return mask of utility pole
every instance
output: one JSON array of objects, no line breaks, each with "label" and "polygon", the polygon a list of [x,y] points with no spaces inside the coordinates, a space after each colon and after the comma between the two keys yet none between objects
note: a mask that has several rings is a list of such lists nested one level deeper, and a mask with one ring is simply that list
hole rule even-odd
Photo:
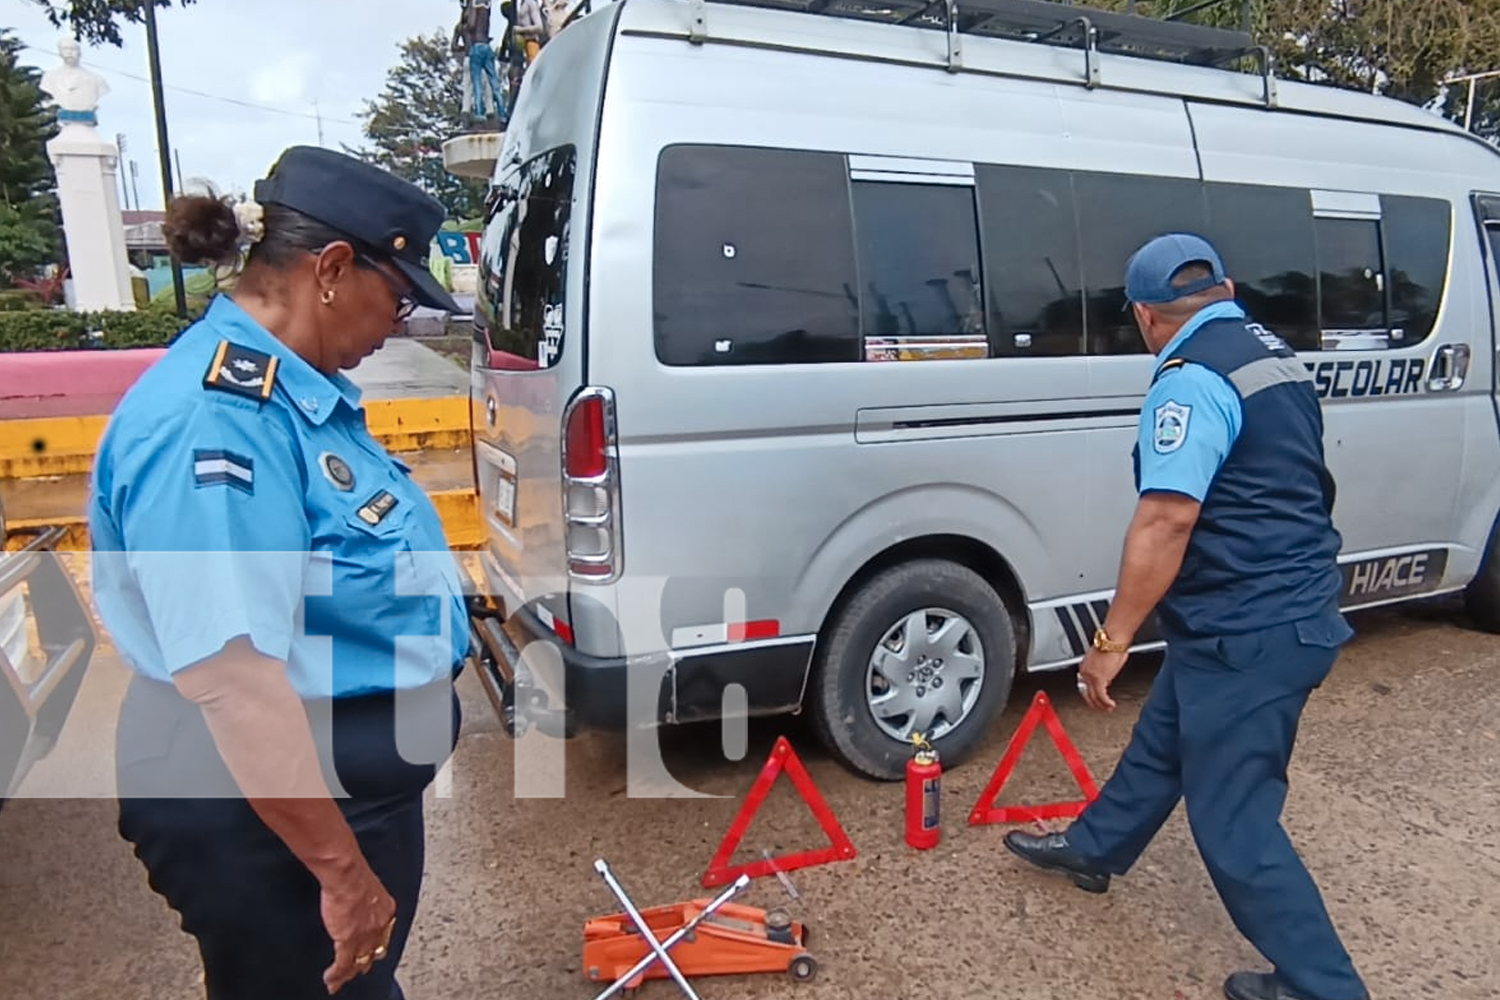
[{"label": "utility pole", "polygon": [[315,98],[313,102],[317,118],[318,136],[318,142],[320,147],[325,146],[324,137],[324,127],[318,100]]},{"label": "utility pole", "polygon": [[[170,204],[174,191],[171,150],[168,138],[160,64],[155,9],[157,0],[145,0],[145,21],[150,67],[150,75],[154,101],[158,142],[164,197],[164,208]],[[187,318],[186,295],[181,263],[174,252],[171,256],[171,265],[178,318]]]}]

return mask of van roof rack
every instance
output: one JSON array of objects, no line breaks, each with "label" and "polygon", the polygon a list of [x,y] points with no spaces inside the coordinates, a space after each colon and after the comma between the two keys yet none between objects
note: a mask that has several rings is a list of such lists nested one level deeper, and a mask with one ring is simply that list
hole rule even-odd
[{"label": "van roof rack", "polygon": [[[1251,29],[1251,0],[1204,0],[1160,19],[1136,13],[1137,0],[1129,0],[1125,12],[1110,11],[1061,0],[711,0],[715,3],[806,13],[946,31],[949,37],[949,69],[960,69],[959,36],[976,36],[1048,44],[1084,50],[1088,87],[1101,83],[1097,53],[1102,52],[1198,66],[1221,67],[1243,58],[1255,56],[1264,84],[1266,105],[1273,106],[1277,100],[1270,50],[1255,43]],[[1239,2],[1241,28],[1231,29],[1192,23],[1183,18],[1231,2]],[[702,16],[706,0],[690,0]]]},{"label": "van roof rack", "polygon": [[1206,0],[1162,19],[1135,13],[1136,3],[1132,0],[1124,13],[1074,4],[1066,0],[713,0],[720,3],[778,9],[947,30],[952,19],[957,33],[1079,47],[1092,29],[1096,50],[1201,65],[1214,65],[1249,54],[1256,46],[1249,30],[1250,0],[1239,0],[1243,29],[1237,30],[1201,25],[1183,20],[1184,16],[1222,5],[1232,0]]}]

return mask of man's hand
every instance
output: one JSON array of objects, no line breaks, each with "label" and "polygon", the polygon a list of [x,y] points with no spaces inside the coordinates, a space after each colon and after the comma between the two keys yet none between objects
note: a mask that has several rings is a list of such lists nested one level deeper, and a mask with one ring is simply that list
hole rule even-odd
[{"label": "man's hand", "polygon": [[373,872],[363,865],[357,873],[341,879],[338,884],[326,884],[322,889],[321,909],[324,925],[335,946],[335,962],[324,971],[324,983],[330,994],[335,994],[356,976],[368,973],[375,963],[386,957],[395,924],[395,903]]},{"label": "man's hand", "polygon": [[[1201,507],[1197,501],[1187,495],[1152,491],[1141,497],[1126,537],[1119,580],[1103,628],[1113,641],[1132,642],[1144,621],[1170,587],[1177,574]],[[1107,690],[1128,659],[1128,653],[1106,653],[1090,647],[1080,666],[1080,693],[1092,709],[1109,712],[1116,707]]]},{"label": "man's hand", "polygon": [[1129,653],[1107,653],[1091,648],[1080,665],[1079,675],[1082,695],[1089,706],[1098,711],[1111,712],[1117,706],[1108,693],[1109,686],[1123,668],[1128,659]]}]

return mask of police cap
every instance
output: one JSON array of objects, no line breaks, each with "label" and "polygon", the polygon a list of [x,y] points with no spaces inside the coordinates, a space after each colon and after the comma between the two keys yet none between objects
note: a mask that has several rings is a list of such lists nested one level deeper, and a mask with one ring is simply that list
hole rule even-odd
[{"label": "police cap", "polygon": [[413,282],[415,298],[423,305],[456,314],[463,311],[429,271],[429,246],[447,214],[441,203],[417,187],[380,168],[347,155],[319,147],[293,146],[284,151],[266,178],[256,182],[254,196],[258,203],[280,205],[297,211],[345,235],[358,248],[371,255],[391,261]]},{"label": "police cap", "polygon": [[[1166,303],[1194,294],[1223,283],[1226,279],[1223,263],[1218,253],[1208,241],[1199,236],[1183,233],[1169,233],[1155,238],[1144,245],[1131,257],[1126,270],[1126,297],[1129,302],[1149,305]],[[1195,263],[1206,265],[1212,273],[1208,276],[1180,286],[1173,286],[1172,279],[1183,267]]]}]

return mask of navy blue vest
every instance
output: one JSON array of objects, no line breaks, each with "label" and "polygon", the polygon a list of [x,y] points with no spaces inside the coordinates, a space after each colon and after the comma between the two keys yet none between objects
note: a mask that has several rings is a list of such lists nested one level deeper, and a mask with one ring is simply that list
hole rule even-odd
[{"label": "navy blue vest", "polygon": [[[1162,368],[1156,378],[1183,364],[1199,364],[1217,373],[1237,392],[1242,405],[1241,431],[1209,489],[1177,579],[1158,606],[1157,615],[1165,636],[1208,636],[1246,632],[1322,613],[1339,595],[1343,581],[1336,561],[1343,542],[1331,519],[1336,486],[1324,463],[1322,410],[1305,368],[1286,344],[1259,325],[1236,319],[1210,321],[1192,335]],[[1137,490],[1140,483],[1139,445],[1134,452]]]}]

